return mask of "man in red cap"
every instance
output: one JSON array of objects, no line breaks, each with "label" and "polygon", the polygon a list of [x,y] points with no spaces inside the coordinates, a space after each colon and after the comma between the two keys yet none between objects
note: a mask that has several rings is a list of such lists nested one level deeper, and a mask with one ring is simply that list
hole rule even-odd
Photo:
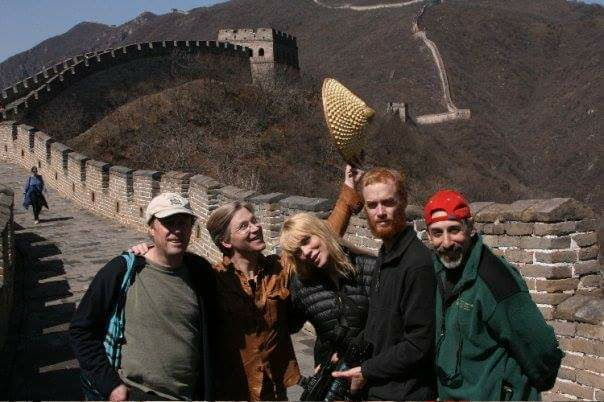
[{"label": "man in red cap", "polygon": [[434,250],[433,257],[438,289],[436,293],[436,360],[438,395],[440,400],[539,400],[539,393],[553,387],[563,355],[558,346],[553,329],[545,321],[529,294],[526,284],[516,268],[492,253],[475,231],[469,205],[460,193],[450,190],[441,190],[431,197],[424,208],[424,216],[427,226],[429,240]]}]

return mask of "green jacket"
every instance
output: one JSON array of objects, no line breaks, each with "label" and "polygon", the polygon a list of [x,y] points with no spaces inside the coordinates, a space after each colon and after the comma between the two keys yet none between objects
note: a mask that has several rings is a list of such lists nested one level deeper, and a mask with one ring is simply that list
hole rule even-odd
[{"label": "green jacket", "polygon": [[433,256],[438,285],[436,301],[436,366],[438,377],[438,393],[440,399],[489,400],[535,400],[540,398],[540,392],[553,387],[563,354],[559,348],[553,329],[548,325],[530,296],[526,284],[517,269],[502,259],[497,257],[484,245],[480,236],[476,236],[469,258],[463,267],[463,273],[446,298],[444,287],[445,269],[437,257]]}]

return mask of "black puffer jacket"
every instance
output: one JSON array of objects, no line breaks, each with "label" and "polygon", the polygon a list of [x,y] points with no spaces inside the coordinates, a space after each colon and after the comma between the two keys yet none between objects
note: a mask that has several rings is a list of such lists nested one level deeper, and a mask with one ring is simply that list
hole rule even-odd
[{"label": "black puffer jacket", "polygon": [[317,269],[312,278],[302,279],[296,274],[290,282],[290,287],[292,310],[288,315],[290,320],[290,331],[297,332],[307,320],[314,326],[317,337],[314,349],[315,364],[319,364],[329,358],[334,351],[342,350],[346,348],[348,340],[355,337],[364,329],[369,303],[369,290],[374,267],[375,258],[367,255],[359,255],[348,252],[349,259],[358,270],[353,278],[341,277],[338,288],[323,270]]}]

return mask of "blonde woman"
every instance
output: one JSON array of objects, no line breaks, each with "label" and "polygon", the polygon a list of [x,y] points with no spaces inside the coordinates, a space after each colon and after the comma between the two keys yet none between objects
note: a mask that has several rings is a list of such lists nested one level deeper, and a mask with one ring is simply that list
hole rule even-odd
[{"label": "blonde woman", "polygon": [[285,222],[282,231],[280,241],[282,249],[281,264],[290,275],[290,293],[294,314],[289,318],[292,331],[299,329],[307,320],[314,326],[317,336],[314,349],[315,366],[323,363],[336,352],[344,353],[350,340],[358,335],[364,327],[367,316],[369,300],[369,291],[375,258],[343,245],[342,241],[326,222],[311,214],[301,213],[288,218]]}]

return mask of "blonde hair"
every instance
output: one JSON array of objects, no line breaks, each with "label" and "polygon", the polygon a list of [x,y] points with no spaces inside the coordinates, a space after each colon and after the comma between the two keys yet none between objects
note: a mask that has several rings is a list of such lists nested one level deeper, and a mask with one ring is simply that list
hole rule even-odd
[{"label": "blonde hair", "polygon": [[236,212],[243,208],[247,209],[250,213],[254,214],[254,209],[251,204],[238,201],[236,201],[224,205],[214,210],[211,214],[206,224],[206,227],[215,245],[225,254],[226,254],[230,251],[222,246],[222,241],[228,241],[230,237],[229,225]]},{"label": "blonde hair", "polygon": [[325,221],[309,213],[299,213],[288,218],[285,222],[283,226],[280,238],[281,251],[281,262],[284,269],[290,276],[296,273],[303,279],[307,279],[312,276],[311,264],[301,262],[296,256],[303,239],[308,236],[315,235],[325,241],[329,254],[330,259],[329,262],[333,264],[333,269],[340,274],[346,276],[351,277],[356,273],[356,269],[347,257],[342,248],[342,241],[331,229]]}]

